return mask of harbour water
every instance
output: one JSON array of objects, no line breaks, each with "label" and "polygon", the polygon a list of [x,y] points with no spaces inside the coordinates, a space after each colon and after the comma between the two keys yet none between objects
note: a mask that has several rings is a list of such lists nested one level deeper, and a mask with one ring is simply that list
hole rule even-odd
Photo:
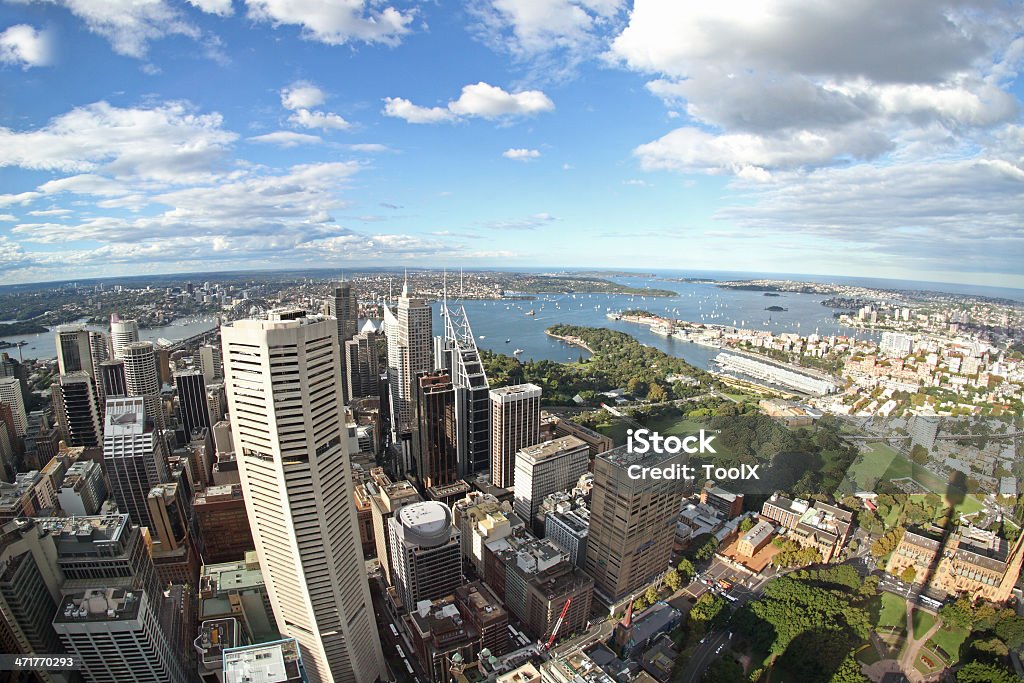
[{"label": "harbour water", "polygon": [[[465,301],[465,307],[479,347],[511,355],[516,348],[523,351],[517,356],[523,360],[575,361],[588,353],[545,335],[545,329],[557,323],[609,328],[628,333],[644,343],[686,360],[696,367],[707,369],[720,350],[654,334],[646,326],[608,319],[607,314],[633,308],[683,320],[807,335],[817,332],[823,335],[840,333],[865,338],[871,333],[841,327],[831,315],[835,310],[821,305],[824,295],[782,293],[778,296],[765,296],[762,291],[723,289],[707,283],[675,282],[643,277],[614,278],[633,287],[669,289],[679,293],[674,297],[610,294],[540,294],[533,300]],[[167,326],[140,330],[142,340],[154,341],[160,338],[176,341],[209,329],[214,323],[212,317],[177,321]],[[54,331],[52,332],[1,338],[8,342],[27,341],[21,352],[24,358],[55,358]],[[434,334],[441,334],[440,306],[434,304]],[[18,356],[18,347],[3,349],[14,357]],[[788,310],[770,312],[764,309],[770,306],[778,306]]]}]

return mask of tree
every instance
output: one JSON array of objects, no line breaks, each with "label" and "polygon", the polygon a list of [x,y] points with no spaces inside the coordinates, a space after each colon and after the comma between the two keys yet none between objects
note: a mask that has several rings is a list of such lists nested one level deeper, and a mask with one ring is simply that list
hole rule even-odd
[{"label": "tree", "polygon": [[861,672],[861,666],[851,653],[845,658],[840,666],[833,675],[829,683],[869,683],[869,679]]},{"label": "tree", "polygon": [[718,547],[718,541],[713,535],[696,551],[695,558],[699,561],[708,560],[713,556]]},{"label": "tree", "polygon": [[643,595],[633,600],[633,608],[635,612],[642,611],[648,607],[648,604]]},{"label": "tree", "polygon": [[653,604],[659,600],[659,594],[657,589],[653,585],[648,587],[645,593],[644,598],[648,604]]},{"label": "tree", "polygon": [[964,665],[956,674],[956,683],[1017,683],[1017,677],[1006,669],[996,665],[975,661]]},{"label": "tree", "polygon": [[702,683],[734,683],[743,679],[743,669],[740,663],[731,655],[726,655],[712,661],[702,678]]},{"label": "tree", "polygon": [[696,571],[692,561],[686,558],[682,558],[677,566],[678,571],[682,580],[688,583],[688,582],[692,580],[696,573]]},{"label": "tree", "polygon": [[900,578],[905,582],[909,584],[914,582],[916,578],[917,573],[916,569],[912,566],[907,566],[900,575]]},{"label": "tree", "polygon": [[740,523],[738,529],[740,535],[744,534],[754,527],[755,523],[753,519],[749,517],[745,517]]},{"label": "tree", "polygon": [[682,584],[679,571],[675,568],[669,568],[664,575],[664,582],[673,592],[678,591]]},{"label": "tree", "polygon": [[647,400],[653,403],[658,403],[666,401],[668,398],[666,391],[661,385],[655,382],[651,382],[649,385],[649,389],[647,395]]},{"label": "tree", "polygon": [[636,395],[641,392],[645,385],[642,379],[639,377],[634,376],[627,382],[626,387],[627,392],[631,395]]},{"label": "tree", "polygon": [[697,622],[709,622],[716,618],[725,606],[725,600],[709,591],[701,595],[695,603],[690,613],[691,619]]},{"label": "tree", "polygon": [[1007,646],[1013,649],[1017,649],[1024,644],[1024,617],[1017,616],[1010,610],[1005,610],[1000,614],[1007,613],[996,625],[994,630],[997,636],[1006,643]]}]

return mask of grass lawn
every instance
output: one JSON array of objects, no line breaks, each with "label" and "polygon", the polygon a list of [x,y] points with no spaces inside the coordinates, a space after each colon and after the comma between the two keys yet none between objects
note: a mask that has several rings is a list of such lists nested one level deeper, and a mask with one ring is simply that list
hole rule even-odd
[{"label": "grass lawn", "polygon": [[897,455],[896,451],[886,444],[880,443],[871,443],[858,460],[850,469],[849,478],[856,483],[861,490],[873,490],[876,483],[889,469]]},{"label": "grass lawn", "polygon": [[944,627],[938,630],[931,640],[934,643],[952,658],[950,664],[954,663],[958,660],[960,648],[968,635],[967,630]]},{"label": "grass lawn", "polygon": [[683,417],[660,417],[653,419],[647,420],[644,425],[650,429],[659,433],[664,436],[683,436],[693,434],[699,432],[702,423]]},{"label": "grass lawn", "polygon": [[881,608],[878,619],[877,626],[880,629],[888,627],[895,627],[900,631],[904,631],[906,623],[906,602],[900,597],[884,591],[881,596]]},{"label": "grass lawn", "polygon": [[930,613],[919,610],[915,610],[913,614],[913,621],[914,635],[915,639],[919,639],[936,623],[936,617]]},{"label": "grass lawn", "polygon": [[626,431],[630,426],[622,419],[614,419],[610,422],[596,425],[596,431],[611,438],[615,446],[619,446],[625,444],[626,440]]},{"label": "grass lawn", "polygon": [[863,647],[855,656],[858,662],[865,665],[871,665],[881,660],[881,656],[873,645],[870,644]]}]

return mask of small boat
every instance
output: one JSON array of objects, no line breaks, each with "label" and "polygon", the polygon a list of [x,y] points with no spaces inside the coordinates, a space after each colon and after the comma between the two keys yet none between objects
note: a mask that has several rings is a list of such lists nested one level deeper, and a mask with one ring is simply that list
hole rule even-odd
[{"label": "small boat", "polygon": [[484,335],[479,335],[479,339],[482,339],[480,340],[486,339],[486,336]]},{"label": "small boat", "polygon": [[506,339],[505,342],[506,344],[510,343],[510,339]]},{"label": "small boat", "polygon": [[531,309],[524,314],[527,316],[534,316],[536,315],[536,311],[533,309]]},{"label": "small boat", "polygon": [[524,350],[518,348],[513,351],[513,355],[519,355],[525,352],[524,351]]}]

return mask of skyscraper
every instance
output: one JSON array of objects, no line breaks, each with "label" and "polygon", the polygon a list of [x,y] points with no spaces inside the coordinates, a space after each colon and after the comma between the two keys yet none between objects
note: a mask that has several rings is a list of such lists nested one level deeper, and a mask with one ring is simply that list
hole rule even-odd
[{"label": "skyscraper", "polygon": [[344,403],[348,403],[351,397],[349,389],[348,376],[349,357],[346,348],[346,343],[356,335],[358,330],[358,304],[355,293],[349,282],[343,282],[335,288],[329,304],[329,312],[335,316],[338,332],[338,342],[341,347],[340,359],[343,384],[342,388]]},{"label": "skyscraper", "polygon": [[58,369],[59,375],[82,371],[94,376],[95,372],[91,342],[90,333],[83,325],[61,325],[55,335]]},{"label": "skyscraper", "polygon": [[415,399],[415,381],[418,374],[432,369],[432,318],[431,307],[425,300],[411,297],[406,283],[399,298],[396,312],[392,313],[389,307],[384,308],[384,324],[388,347],[388,375],[390,387],[392,444],[400,451],[399,474],[404,475],[410,467],[411,448],[409,443],[412,421],[412,406]]},{"label": "skyscraper", "polygon": [[421,372],[417,379],[417,386],[412,445],[417,479],[423,488],[454,483],[458,479],[457,465],[455,396],[450,377],[443,371]]},{"label": "skyscraper", "polygon": [[187,440],[196,432],[203,429],[210,431],[212,427],[205,383],[203,374],[197,370],[175,372],[174,380],[177,391],[179,410]]},{"label": "skyscraper", "polygon": [[6,404],[10,408],[12,415],[17,436],[21,437],[25,435],[27,428],[27,417],[22,390],[21,380],[12,376],[0,377],[0,403]]},{"label": "skyscraper", "polygon": [[153,344],[149,342],[133,342],[121,347],[121,358],[124,362],[125,384],[128,396],[138,396],[145,398],[147,415],[153,420],[158,429],[162,430],[165,426],[155,352]]},{"label": "skyscraper", "polygon": [[283,636],[298,640],[311,683],[355,682],[369,683],[386,674],[363,562],[353,498],[353,486],[346,445],[336,320],[307,317],[303,311],[277,311],[264,320],[241,320],[222,327],[225,378],[234,442],[248,516],[275,617]]},{"label": "skyscraper", "polygon": [[463,584],[460,533],[452,524],[452,514],[450,508],[438,501],[427,501],[404,506],[389,520],[391,567],[393,581],[405,611],[415,610],[418,601],[438,599],[452,593]]},{"label": "skyscraper", "polygon": [[99,447],[102,437],[102,420],[100,407],[97,402],[93,376],[84,371],[73,371],[66,373],[61,373],[56,381],[51,385],[51,398],[61,430],[69,446]]},{"label": "skyscraper", "polygon": [[444,310],[445,328],[438,365],[447,369],[455,389],[455,397],[457,433],[457,454],[459,476],[467,478],[489,469],[491,456],[491,440],[489,384],[464,307],[452,308],[445,303]]},{"label": "skyscraper", "polygon": [[223,378],[223,366],[220,347],[212,345],[203,345],[198,349],[197,364],[202,373],[207,384],[213,383],[215,379]]},{"label": "skyscraper", "polygon": [[114,360],[122,358],[123,350],[128,344],[139,341],[139,329],[136,320],[119,320],[116,315],[111,318],[111,346]]},{"label": "skyscraper", "polygon": [[377,349],[377,342],[378,336],[375,332],[359,333],[344,343],[346,385],[349,399],[378,396],[380,392],[380,370]]},{"label": "skyscraper", "polygon": [[124,364],[124,360],[108,360],[100,363],[98,380],[102,386],[104,397],[128,396]]},{"label": "skyscraper", "polygon": [[586,443],[572,435],[521,448],[515,456],[514,491],[514,510],[528,525],[536,527],[534,518],[544,498],[553,493],[571,488],[589,469],[589,450]]},{"label": "skyscraper", "polygon": [[540,405],[542,389],[538,386],[531,384],[521,384],[490,390],[492,436],[491,441],[491,480],[494,485],[503,488],[511,488],[514,484],[515,453],[522,448],[536,444],[540,439]]},{"label": "skyscraper", "polygon": [[594,467],[594,481],[586,564],[586,570],[594,579],[596,592],[605,604],[612,606],[649,584],[666,569],[671,558],[675,524],[684,490],[684,481],[680,479],[633,478],[629,476],[630,466],[664,468],[685,464],[686,454],[649,453],[644,455],[631,453],[623,446],[596,456]]},{"label": "skyscraper", "polygon": [[143,397],[109,398],[106,407],[104,427],[104,456],[103,465],[111,485],[111,494],[118,504],[120,511],[129,514],[135,525],[150,526],[147,498],[153,487],[168,480],[166,445],[150,417]]}]

